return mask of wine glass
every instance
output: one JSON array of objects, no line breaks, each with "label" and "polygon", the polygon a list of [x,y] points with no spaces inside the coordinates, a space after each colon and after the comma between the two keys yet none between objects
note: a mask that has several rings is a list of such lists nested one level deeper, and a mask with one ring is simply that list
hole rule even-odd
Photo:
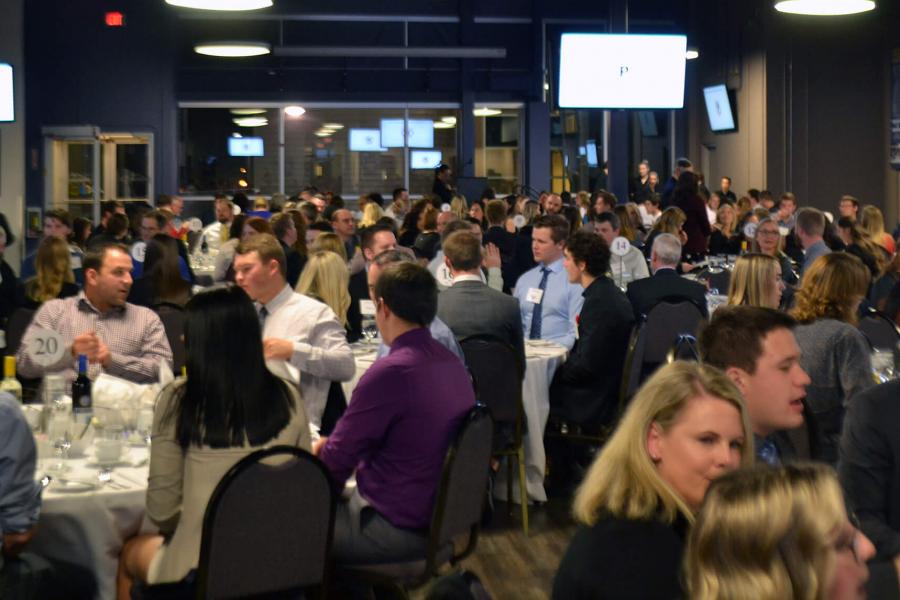
[{"label": "wine glass", "polygon": [[362,334],[366,341],[371,344],[373,343],[378,334],[378,329],[375,320],[371,318],[364,318],[361,323],[362,329]]},{"label": "wine glass", "polygon": [[48,467],[48,470],[59,473],[67,472],[70,469],[66,462],[68,459],[68,451],[71,445],[71,441],[69,437],[69,430],[71,422],[71,418],[67,411],[63,409],[55,408],[51,413],[47,428],[48,438],[55,451],[55,462]]}]

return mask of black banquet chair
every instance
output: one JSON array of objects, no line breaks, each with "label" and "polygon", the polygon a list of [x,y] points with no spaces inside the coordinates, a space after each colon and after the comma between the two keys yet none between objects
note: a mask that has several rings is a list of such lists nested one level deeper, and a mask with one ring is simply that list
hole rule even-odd
[{"label": "black banquet chair", "polygon": [[[634,327],[626,355],[620,392],[620,409],[624,409],[625,405],[645,380],[660,366],[668,361],[669,354],[682,337],[695,335],[704,319],[701,309],[694,303],[683,298],[667,298],[652,307],[647,314],[642,316]],[[675,354],[681,353],[679,348]],[[687,342],[682,341],[681,347]]]},{"label": "black banquet chair", "polygon": [[514,459],[518,478],[523,532],[527,535],[529,530],[525,459],[523,438],[525,426],[525,420],[522,402],[522,389],[525,365],[521,363],[513,348],[509,344],[487,337],[472,336],[459,341],[473,379],[477,400],[488,407],[495,424],[493,455],[507,458],[507,504],[511,513],[513,502],[512,489],[514,477],[513,464]]},{"label": "black banquet chair", "polygon": [[169,344],[173,354],[173,371],[176,376],[180,375],[182,370],[186,363],[186,353],[183,335],[185,322],[185,312],[183,307],[177,304],[165,302],[154,305],[153,309],[158,315],[164,327]]},{"label": "black banquet chair", "polygon": [[[402,597],[408,598],[408,590],[417,588],[429,582],[447,564],[455,566],[473,552],[477,542],[487,486],[492,446],[493,423],[485,406],[477,405],[467,415],[454,442],[446,454],[429,530],[429,540],[426,554],[420,558],[405,562],[370,565],[343,569],[338,575],[366,581],[378,588],[391,590]],[[457,551],[456,543],[462,538],[466,542],[461,551]]]},{"label": "black banquet chair", "polygon": [[[37,311],[19,306],[12,314],[7,322],[5,333],[6,348],[5,354],[9,356],[15,356],[21,343],[21,341],[34,316]],[[31,402],[39,400],[38,396],[38,392],[41,382],[41,378],[25,378],[17,373],[17,378],[23,386],[23,402]]]},{"label": "black banquet chair", "polygon": [[900,340],[900,331],[894,322],[883,313],[874,309],[869,309],[863,314],[859,320],[858,327],[868,340],[872,348],[891,351],[895,348]]},{"label": "black banquet chair", "polygon": [[147,600],[185,598],[208,599],[255,598],[325,598],[335,511],[335,502],[330,477],[322,462],[307,452],[287,445],[256,451],[235,464],[221,480],[211,496],[204,518],[199,563],[193,588],[182,583],[136,586],[131,597]]}]

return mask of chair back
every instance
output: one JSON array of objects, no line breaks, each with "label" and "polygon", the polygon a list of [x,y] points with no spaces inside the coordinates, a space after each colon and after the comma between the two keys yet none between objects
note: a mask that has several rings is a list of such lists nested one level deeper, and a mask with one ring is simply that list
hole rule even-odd
[{"label": "chair back", "polygon": [[467,415],[454,442],[449,449],[445,458],[431,522],[427,571],[430,576],[439,565],[437,559],[439,551],[459,536],[469,534],[469,542],[465,550],[451,559],[451,563],[461,559],[474,549],[486,495],[492,451],[493,424],[488,409],[477,404]]},{"label": "chair back", "polygon": [[679,335],[667,354],[666,362],[671,363],[677,360],[684,360],[696,362],[702,362],[699,351],[696,337],[692,335],[684,334]]},{"label": "chair back", "polygon": [[182,368],[186,363],[186,351],[183,336],[184,332],[185,316],[184,308],[179,305],[171,303],[161,303],[154,306],[153,309],[158,315],[164,327],[169,344],[173,354],[173,372],[178,376],[181,372]]},{"label": "chair back", "polygon": [[468,367],[473,379],[477,400],[488,407],[495,422],[500,423],[515,423],[520,413],[522,401],[522,381],[524,374],[524,368],[514,350],[509,344],[488,337],[470,337],[459,341]]},{"label": "chair back", "polygon": [[238,462],[222,479],[213,493],[205,513],[197,580],[198,597],[219,599],[256,596],[324,584],[329,556],[335,512],[335,504],[330,477],[324,465],[309,453],[293,447],[278,446],[255,452]]},{"label": "chair back", "polygon": [[900,331],[892,320],[883,313],[874,309],[869,309],[859,320],[858,328],[865,336],[873,348],[891,351],[895,348],[900,340]]},{"label": "chair back", "polygon": [[19,307],[15,310],[10,317],[7,323],[5,334],[6,340],[6,355],[15,355],[18,349],[25,332],[30,324],[36,311],[31,309]]}]

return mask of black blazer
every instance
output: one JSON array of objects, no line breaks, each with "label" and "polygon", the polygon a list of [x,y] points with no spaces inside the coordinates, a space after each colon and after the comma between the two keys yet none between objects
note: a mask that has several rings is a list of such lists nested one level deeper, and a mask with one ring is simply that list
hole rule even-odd
[{"label": "black blazer", "polygon": [[567,360],[557,370],[550,386],[550,412],[552,417],[594,429],[612,423],[618,409],[618,394],[621,381],[624,359],[634,319],[631,307],[625,296],[609,278],[604,276],[597,279],[583,292],[584,303],[578,319],[578,338]]},{"label": "black blazer", "polygon": [[669,600],[685,596],[680,581],[681,566],[688,525],[684,517],[679,517],[671,526],[655,519],[641,520],[630,520],[601,515],[593,526],[580,528],[573,538],[561,562],[554,581],[552,600],[640,599],[645,600]]},{"label": "black blazer", "polygon": [[361,326],[362,315],[359,308],[360,300],[366,299],[370,299],[367,277],[367,270],[363,269],[350,276],[348,287],[351,301],[347,312],[348,328],[348,341],[352,343],[362,338]]},{"label": "black blazer", "polygon": [[483,235],[483,244],[492,243],[498,247],[501,255],[501,269],[503,281],[503,291],[508,293],[511,288],[515,286],[516,280],[518,275],[515,262],[516,259],[517,245],[516,235],[508,232],[502,226],[491,226]]},{"label": "black blazer", "polygon": [[295,249],[287,245],[283,241],[279,240],[286,257],[286,279],[288,284],[293,290],[296,286],[306,261]]},{"label": "black blazer", "polygon": [[637,319],[665,298],[682,298],[694,302],[700,308],[704,318],[708,318],[708,313],[706,301],[706,290],[703,285],[683,278],[674,269],[660,269],[651,277],[634,281],[628,284],[627,291],[627,296],[633,308],[633,316]]}]

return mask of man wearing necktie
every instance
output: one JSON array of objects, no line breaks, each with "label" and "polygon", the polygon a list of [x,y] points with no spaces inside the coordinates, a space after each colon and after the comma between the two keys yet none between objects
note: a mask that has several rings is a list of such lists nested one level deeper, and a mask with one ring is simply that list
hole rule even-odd
[{"label": "man wearing necktie", "polygon": [[522,274],[516,283],[514,296],[519,300],[523,331],[528,339],[538,339],[552,341],[571,349],[574,344],[576,327],[575,316],[580,313],[583,302],[583,287],[576,283],[570,283],[563,267],[563,253],[569,230],[568,220],[558,215],[546,215],[535,220],[532,233],[532,251],[537,266]]},{"label": "man wearing necktie", "polygon": [[800,349],[792,332],[796,323],[792,317],[773,309],[747,306],[730,306],[717,309],[710,323],[701,333],[699,342],[702,359],[708,364],[722,369],[744,396],[753,433],[756,456],[761,463],[775,466],[792,459],[821,460],[817,432],[812,415],[805,407],[806,386],[812,382],[800,365]]}]

